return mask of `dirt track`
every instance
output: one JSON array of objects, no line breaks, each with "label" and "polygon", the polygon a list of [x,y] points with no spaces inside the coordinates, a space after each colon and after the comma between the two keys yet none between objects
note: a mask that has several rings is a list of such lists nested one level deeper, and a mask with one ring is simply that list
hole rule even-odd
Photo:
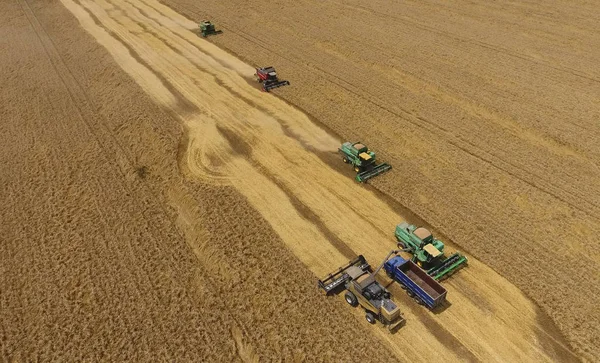
[{"label": "dirt track", "polygon": [[[394,289],[409,322],[398,334],[390,336],[378,327],[369,327],[357,310],[354,319],[347,320],[350,310],[338,299],[328,300],[316,295],[313,278],[283,248],[282,242],[316,275],[324,274],[357,253],[363,253],[372,261],[378,261],[394,246],[392,238],[393,226],[402,220],[400,213],[368,189],[353,183],[347,170],[331,168],[340,141],[312,123],[305,115],[271,95],[261,93],[243,77],[252,74],[252,68],[188,31],[196,24],[152,0],[122,1],[61,1],[87,31],[163,111],[148,104],[141,105],[139,91],[126,102],[102,89],[89,96],[102,116],[95,134],[127,141],[104,148],[106,159],[120,161],[121,179],[126,179],[143,203],[133,198],[118,199],[123,192],[115,189],[115,205],[131,203],[155,218],[157,225],[148,233],[159,247],[164,240],[173,245],[138,261],[155,260],[177,270],[162,274],[172,282],[142,285],[167,299],[192,293],[163,292],[161,288],[182,281],[195,281],[182,289],[214,296],[201,298],[208,304],[228,301],[225,315],[212,317],[223,330],[220,343],[214,343],[215,351],[226,351],[237,339],[264,358],[282,350],[286,356],[319,357],[351,326],[351,334],[377,336],[399,359],[432,360],[442,354],[448,358],[472,360],[573,360],[573,356],[544,316],[514,286],[471,256],[471,265],[446,284],[452,305],[438,315],[430,314]],[[110,58],[84,41],[56,30],[48,36],[65,54],[62,67],[76,66],[82,73],[79,79],[105,82],[126,83],[122,97],[135,88],[116,70],[102,71],[110,62],[97,64],[97,74],[76,62],[85,52],[74,54],[73,45],[85,44],[106,59]],[[182,313],[166,318],[150,304],[139,303],[121,315],[128,316],[147,309],[165,320],[163,326],[172,330],[171,339],[177,339],[189,317]],[[260,299],[244,300],[269,288],[280,278],[278,298],[268,304]],[[381,149],[394,133],[381,123],[381,142],[372,131],[364,141]],[[377,361],[378,343],[367,338],[362,346],[353,347]],[[430,149],[414,140],[403,140],[418,159]],[[176,119],[187,129],[185,141],[176,155],[178,133]],[[193,324],[195,330],[182,348],[194,343],[208,328]],[[374,184],[382,189],[392,188],[392,173]],[[211,309],[198,308],[192,294],[186,315]],[[141,165],[149,165],[149,175],[141,180],[134,171]],[[99,212],[108,209],[111,201],[95,197]],[[298,311],[276,313],[281,305],[292,304]],[[424,170],[431,179],[422,184],[433,183],[439,170]],[[236,45],[236,33],[217,41]],[[343,360],[345,345],[330,355]],[[53,65],[68,89],[69,78]],[[279,93],[291,98],[296,91],[291,87]],[[63,16],[57,8],[53,19],[55,27]],[[159,149],[148,155],[148,148],[158,144],[169,152]],[[576,346],[587,355],[593,354],[590,346]],[[328,325],[316,318],[326,310]],[[75,105],[91,101],[79,100],[70,89]],[[145,269],[128,268],[131,274],[141,274]],[[418,344],[428,344],[432,351],[417,349]],[[153,342],[146,345],[158,351],[161,343]],[[383,153],[393,160],[407,156]],[[464,244],[477,253],[476,242]],[[297,300],[296,291],[303,291],[308,294]],[[78,122],[95,116],[89,111]],[[179,156],[179,171],[171,163]],[[433,196],[413,190],[424,199]],[[53,141],[63,130],[47,137]],[[147,210],[144,203],[150,203],[156,210]],[[136,248],[147,248],[145,239]],[[431,160],[449,155],[433,154]],[[282,277],[278,266],[289,273]],[[112,329],[127,329],[115,323]],[[178,300],[168,306],[181,307]],[[206,352],[197,352],[198,356],[209,357]],[[133,109],[121,110],[124,103]],[[241,264],[232,268],[232,259]],[[135,228],[119,230],[135,233]],[[173,235],[163,235],[170,227]],[[238,328],[228,328],[233,320]],[[123,242],[137,239],[122,237]],[[138,336],[147,340],[145,331]],[[152,195],[143,191],[154,188]],[[90,154],[104,154],[93,149]],[[308,327],[301,337],[294,337]],[[80,140],[91,138],[79,134]],[[209,287],[219,286],[216,293]],[[56,62],[49,51],[50,62]],[[138,256],[135,248],[130,256]],[[158,115],[165,120],[153,120]]]}]

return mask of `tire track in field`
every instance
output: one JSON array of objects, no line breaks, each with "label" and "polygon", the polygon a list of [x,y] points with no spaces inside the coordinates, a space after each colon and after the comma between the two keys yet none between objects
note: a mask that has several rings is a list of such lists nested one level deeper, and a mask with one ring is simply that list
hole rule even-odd
[{"label": "tire track in field", "polygon": [[[160,104],[178,116],[188,130],[185,163],[189,177],[234,186],[272,226],[292,251],[316,274],[326,273],[348,259],[331,243],[322,226],[357,253],[364,253],[371,261],[378,261],[393,247],[392,230],[402,218],[365,188],[334,171],[316,155],[308,151],[305,145],[326,153],[334,153],[339,142],[311,123],[307,117],[271,95],[261,93],[247,83],[246,78],[253,69],[191,33],[193,23],[152,0],[117,2],[83,0],[78,4],[68,0],[62,2],[75,14],[83,27],[111,52],[119,64]],[[468,278],[471,272],[477,279],[468,285],[492,306],[496,315],[490,315],[467,299],[466,294],[448,285],[453,306],[442,314],[434,316],[425,311],[404,308],[410,323],[396,335],[390,336],[375,326],[372,331],[388,342],[400,359],[435,359],[441,352],[454,359],[471,353],[472,360],[505,357],[541,357],[551,361],[536,342],[530,340],[531,330],[539,328],[535,320],[535,310],[519,291],[486,267],[473,259],[468,274],[457,274],[454,278]],[[178,93],[197,108],[198,112],[186,112],[180,109],[167,88],[138,78],[140,74],[147,74],[149,70],[167,80]],[[427,319],[434,319],[443,338],[436,338],[426,325]],[[114,42],[126,44],[132,55],[117,54],[109,48],[119,45]],[[429,353],[412,349],[415,338],[433,348]],[[299,212],[294,203],[304,204],[310,216]],[[309,219],[313,216],[320,218],[321,228]],[[484,289],[485,283],[501,287],[497,289]],[[303,142],[289,136],[286,127]],[[516,321],[525,326],[515,330]],[[134,61],[140,58],[146,66]],[[223,131],[236,137],[223,136]],[[97,22],[90,21],[92,13]],[[253,102],[262,108],[252,107]]]},{"label": "tire track in field", "polygon": [[[106,144],[90,124],[94,118],[90,108],[90,102],[82,88],[63,61],[52,41],[39,22],[35,14],[26,0],[21,0],[20,3],[45,52],[57,75],[62,82],[82,123],[94,137],[99,147],[107,154],[112,154],[119,164],[119,169],[124,179],[127,167],[123,163],[127,156],[120,155],[116,156],[114,150],[108,150]],[[137,261],[139,257],[133,252],[130,243],[123,247],[129,253],[115,253],[115,248],[93,244],[93,250],[97,252],[99,256],[103,255],[112,255],[105,260],[113,260],[115,264],[96,266],[95,273],[105,270],[115,272],[115,265],[120,266],[120,270],[132,276],[128,279],[137,287],[131,291],[135,297],[140,298],[144,289],[142,281],[147,282],[146,286],[153,286],[146,272],[142,277],[143,270],[129,268],[138,265]],[[99,190],[98,182],[92,179],[86,185],[86,189],[91,196],[92,187]],[[155,316],[149,316],[152,323],[161,331],[165,332],[165,326],[159,323]],[[55,148],[50,148],[51,160],[61,160]],[[101,216],[103,215],[95,200],[92,208]],[[72,135],[71,131],[64,128],[63,124],[59,122],[58,125],[63,129],[64,135]],[[100,218],[100,223],[104,224],[107,231],[111,230],[108,225],[105,218]],[[154,293],[150,295],[157,304],[158,296]],[[81,139],[83,134],[78,132],[77,137]],[[126,184],[122,184],[124,189],[128,190]],[[116,256],[129,256],[124,259]],[[106,160],[105,154],[104,154],[100,156]],[[125,151],[121,148],[121,152]]]},{"label": "tire track in field", "polygon": [[[63,61],[50,38],[37,19],[27,0],[20,0],[23,9],[36,33],[45,52],[56,73],[61,80],[82,122],[104,153],[100,157],[105,160],[115,160],[119,163],[120,180],[126,180],[136,167],[131,155],[120,145],[111,132],[107,130],[105,124],[92,112],[91,103],[84,90]],[[101,247],[94,245],[94,249],[101,254],[109,254],[113,257],[105,259],[113,261],[119,266],[121,271],[125,271],[133,277],[128,280],[137,286],[131,291],[140,300],[143,290],[151,290],[150,295],[155,304],[159,303],[158,292],[148,287],[154,285],[146,270],[130,267],[140,265],[140,250],[128,243],[123,246],[116,244],[111,247],[108,245]],[[147,249],[151,246],[158,250],[160,255],[169,255],[164,253],[166,246],[150,237],[153,243],[139,248]],[[86,186],[86,190],[92,195],[92,187],[99,191],[101,188],[97,180],[91,179]],[[150,316],[151,321],[159,330],[164,332],[167,328],[157,320],[156,316]],[[141,214],[150,230],[157,228],[142,212]],[[124,190],[124,194],[131,194],[132,190],[128,188],[127,183],[120,183]],[[101,217],[103,214],[95,200],[93,207]],[[104,224],[107,231],[111,230],[105,218],[101,218],[100,223]],[[115,271],[115,265],[109,265],[108,271]],[[54,160],[60,159],[54,150],[50,149],[55,155]],[[103,265],[97,268],[96,273],[107,266]],[[65,135],[69,135],[70,131],[63,128]],[[170,269],[178,265],[170,264]],[[117,253],[119,249],[126,251]],[[82,132],[77,137],[82,138]],[[171,283],[178,284],[173,281]]]},{"label": "tire track in field", "polygon": [[[91,108],[91,103],[81,85],[79,84],[58,53],[51,39],[38,21],[27,0],[20,0],[23,9],[36,33],[45,52],[56,73],[61,80],[71,99],[72,103],[76,109],[82,122],[93,136],[99,146],[103,149],[104,153],[101,157],[105,160],[117,160],[122,179],[125,181],[135,168],[135,164],[132,157],[116,140],[114,136],[106,128],[102,121],[97,119]],[[121,183],[122,188],[128,193],[132,192],[125,183]],[[96,207],[100,216],[102,215],[101,211]],[[136,256],[133,254],[129,254],[135,260]]]},{"label": "tire track in field", "polygon": [[[56,73],[61,80],[82,122],[104,153],[100,157],[105,160],[117,160],[121,177],[116,180],[127,180],[136,168],[133,158],[106,127],[106,125],[93,114],[90,100],[82,87],[65,64],[55,47],[52,40],[47,34],[37,19],[27,0],[20,0],[21,5],[33,28]],[[94,245],[94,250],[100,254],[109,254],[113,257],[104,259],[115,262],[107,270],[113,273],[117,270],[125,271],[131,277],[127,280],[137,286],[132,292],[139,300],[142,296],[142,292],[149,296],[156,305],[160,305],[160,292],[152,287],[156,285],[152,280],[147,270],[139,267],[148,261],[143,258],[146,250],[153,249],[160,255],[166,258],[172,257],[171,253],[166,253],[169,249],[167,245],[156,240],[153,236],[160,233],[150,233],[147,239],[153,243],[147,243],[142,246],[135,246],[130,243],[101,246]],[[160,74],[154,73],[169,92],[174,92],[176,108],[188,112],[196,110],[167,82],[160,78]],[[220,313],[226,315],[228,320],[233,323],[232,328],[237,329],[248,336],[247,329],[229,312],[233,310],[227,301],[223,301],[224,308]],[[149,205],[157,199],[147,187],[141,184],[141,188],[147,193],[143,197]],[[92,195],[91,189],[102,190],[98,180],[90,179],[85,189]],[[149,316],[154,326],[158,327],[159,331],[165,332],[169,329],[153,315]],[[142,210],[141,214],[149,231],[160,227],[150,221]],[[203,231],[186,231],[185,224],[181,228],[187,232],[187,240],[195,238]],[[134,194],[125,182],[121,182],[120,186],[124,189],[123,194],[129,195]],[[111,231],[112,227],[105,218],[99,218],[106,231]],[[215,266],[206,266],[205,260],[198,258],[200,262],[200,269],[206,270]],[[171,280],[169,284],[177,286],[183,291],[182,281]],[[94,199],[93,207],[100,216],[104,215]],[[169,268],[175,270],[181,269],[176,262],[169,264]],[[183,203],[190,197],[179,195],[178,200]],[[210,276],[205,274],[203,278],[211,282],[211,286],[215,285]],[[181,208],[180,214],[190,213],[189,208]],[[96,272],[107,268],[107,265],[97,266]],[[55,155],[53,160],[59,160],[54,148],[49,151]],[[191,299],[188,294],[182,302],[189,303]],[[65,135],[69,135],[71,131],[63,128]],[[159,206],[166,216],[168,214],[163,206]],[[76,137],[83,138],[85,133],[79,133]],[[117,236],[113,234],[113,240],[118,240]],[[194,249],[194,245],[189,244],[190,249]],[[175,275],[171,271],[170,276]],[[129,50],[132,55],[136,55]]]}]

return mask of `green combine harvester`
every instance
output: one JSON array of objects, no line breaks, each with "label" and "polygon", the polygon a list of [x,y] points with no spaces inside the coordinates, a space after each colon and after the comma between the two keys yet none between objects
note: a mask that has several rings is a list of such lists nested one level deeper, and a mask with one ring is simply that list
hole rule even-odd
[{"label": "green combine harvester", "polygon": [[369,150],[365,145],[360,142],[350,143],[352,142],[344,142],[338,150],[342,157],[344,163],[351,164],[357,174],[355,179],[359,182],[365,182],[369,179],[381,174],[391,169],[391,165],[384,163],[377,165],[376,162],[376,156],[375,152]]},{"label": "green combine harvester", "polygon": [[413,255],[412,260],[414,262],[436,280],[439,280],[451,274],[467,264],[467,258],[463,255],[457,252],[448,257],[444,256],[444,243],[434,238],[430,231],[422,227],[417,227],[404,222],[396,226],[395,234],[399,245]]},{"label": "green combine harvester", "polygon": [[204,37],[211,35],[221,34],[223,32],[220,30],[215,30],[215,26],[209,21],[204,20],[206,21],[202,21],[199,25],[200,34]]}]

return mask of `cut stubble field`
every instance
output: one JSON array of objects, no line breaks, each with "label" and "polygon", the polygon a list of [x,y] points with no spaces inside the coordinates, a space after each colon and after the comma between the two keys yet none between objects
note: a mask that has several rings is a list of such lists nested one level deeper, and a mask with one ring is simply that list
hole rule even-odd
[{"label": "cut stubble field", "polygon": [[290,5],[257,0],[240,2],[216,3],[208,1],[164,0],[165,4],[192,19],[210,18],[225,31],[210,41],[253,64],[275,64],[283,77],[292,81],[292,86],[276,91],[280,97],[295,105],[344,140],[361,140],[379,152],[379,156],[394,166],[393,171],[371,182],[374,187],[433,226],[437,233],[473,255],[511,281],[550,316],[577,352],[592,361],[600,355],[595,343],[599,338],[600,311],[594,302],[600,291],[600,254],[595,247],[600,229],[600,170],[599,161],[600,75],[596,66],[598,37],[593,5],[583,1],[543,3],[536,1],[502,3],[443,1],[368,2],[303,0]]},{"label": "cut stubble field", "polygon": [[[461,46],[479,46],[453,33],[449,18],[434,29],[415,21],[397,9],[338,2],[316,6],[314,1],[301,1],[292,6],[270,6],[275,17],[262,21],[261,2],[196,4],[182,0],[167,3],[190,18],[213,17],[227,31],[213,42],[262,66],[272,62],[293,85],[276,91],[284,100],[260,92],[249,83],[253,68],[190,31],[197,24],[155,0],[65,0],[50,4],[25,0],[4,6],[3,45],[20,51],[4,54],[2,78],[17,91],[2,95],[4,130],[11,141],[2,147],[3,183],[8,186],[2,218],[7,240],[1,252],[11,262],[2,265],[2,325],[2,357],[8,359],[38,356],[52,358],[143,359],[148,357],[248,361],[263,359],[342,361],[363,360],[435,360],[442,354],[447,360],[572,361],[577,359],[549,319],[518,288],[549,312],[579,356],[589,359],[597,355],[593,341],[598,313],[581,314],[592,307],[584,299],[599,285],[572,261],[585,255],[590,271],[597,271],[598,253],[584,248],[593,228],[596,199],[580,186],[597,177],[590,161],[595,152],[590,141],[571,146],[580,134],[558,139],[553,128],[538,125],[500,91],[514,95],[520,83],[500,75],[512,66],[527,86],[534,81],[513,62],[494,56],[495,63],[474,57],[468,68],[460,67]],[[390,285],[409,323],[394,335],[367,324],[359,311],[352,311],[339,299],[325,299],[316,292],[315,275],[323,275],[360,252],[376,264],[393,248],[393,229],[405,216],[418,223],[422,216],[440,235],[469,252],[470,265],[445,283],[451,304],[439,315],[428,312]],[[355,184],[335,153],[341,138],[363,139],[394,165],[393,171],[372,182],[374,189]],[[392,36],[406,32],[428,33],[399,38],[415,42],[409,55],[391,46]],[[555,172],[566,161],[580,188],[564,173],[553,179],[531,177]],[[379,19],[381,26],[365,34],[353,19],[359,13],[364,21]],[[461,19],[478,29],[477,3]],[[408,4],[416,15],[442,16],[424,10],[429,5]],[[418,42],[434,42],[428,52],[446,52],[443,57],[424,54]],[[576,279],[580,286],[569,295],[557,290]],[[573,125],[594,131],[581,112]],[[579,91],[582,107],[592,108],[594,99]],[[554,269],[535,261],[559,260],[565,261]],[[559,230],[566,235],[560,243],[546,236]],[[496,108],[487,92],[504,101],[505,108]],[[549,84],[566,70],[554,66],[556,74],[546,79]],[[546,98],[531,97],[532,104]]]}]

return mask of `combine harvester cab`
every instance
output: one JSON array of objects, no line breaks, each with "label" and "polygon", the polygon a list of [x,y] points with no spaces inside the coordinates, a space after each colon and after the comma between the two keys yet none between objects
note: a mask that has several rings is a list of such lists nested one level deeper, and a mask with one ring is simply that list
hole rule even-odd
[{"label": "combine harvester cab", "polygon": [[360,142],[344,142],[338,150],[338,151],[342,156],[343,162],[346,163],[351,164],[357,174],[355,179],[359,182],[364,182],[385,172],[393,168],[392,166],[386,163],[376,164],[376,156],[375,152],[369,150],[365,145]]},{"label": "combine harvester cab", "polygon": [[406,290],[407,294],[415,299],[418,303],[427,306],[431,311],[445,302],[447,290],[434,279],[410,260],[406,260],[400,256],[396,256],[385,263],[384,268],[388,277],[396,281]]},{"label": "combine harvester cab", "polygon": [[216,30],[214,25],[209,21],[205,20],[201,22],[200,22],[198,26],[199,26],[200,35],[203,37],[206,37],[210,35],[215,35],[220,34],[223,32],[220,30]]},{"label": "combine harvester cab", "polygon": [[422,227],[417,227],[404,222],[396,226],[395,235],[399,245],[413,255],[412,260],[414,262],[436,280],[440,280],[452,274],[459,269],[467,264],[468,260],[465,256],[457,252],[448,257],[444,256],[444,243],[434,238],[428,230]]},{"label": "combine harvester cab", "polygon": [[353,307],[360,305],[366,312],[366,319],[369,323],[374,324],[379,321],[391,331],[393,331],[398,327],[405,322],[398,306],[390,299],[391,295],[380,283],[375,280],[375,276],[379,269],[374,272],[370,272],[370,266],[361,254],[356,259],[341,267],[318,282],[319,287],[328,295],[342,290],[346,290],[344,298],[347,303]]},{"label": "combine harvester cab", "polygon": [[290,82],[285,80],[279,80],[276,71],[274,67],[270,66],[268,67],[256,68],[256,72],[255,75],[258,82],[262,84],[262,90],[266,92],[270,92],[270,90],[283,86],[290,85]]}]

